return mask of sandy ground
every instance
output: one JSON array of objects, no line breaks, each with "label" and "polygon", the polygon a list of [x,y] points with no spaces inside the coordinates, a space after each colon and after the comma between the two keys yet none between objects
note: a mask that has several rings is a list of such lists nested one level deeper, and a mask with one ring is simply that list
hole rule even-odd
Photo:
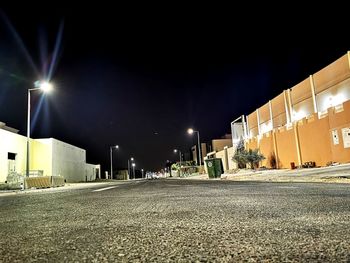
[{"label": "sandy ground", "polygon": [[[336,166],[319,168],[309,168],[290,170],[291,169],[271,170],[261,170],[253,171],[249,169],[243,169],[238,171],[234,173],[225,173],[221,175],[221,178],[210,179],[211,180],[222,180],[245,181],[252,181],[285,182],[314,182],[337,183],[350,183],[350,164],[345,164]],[[199,175],[191,176],[184,178],[187,179],[193,179],[204,180],[209,178],[207,174],[203,174]]]}]

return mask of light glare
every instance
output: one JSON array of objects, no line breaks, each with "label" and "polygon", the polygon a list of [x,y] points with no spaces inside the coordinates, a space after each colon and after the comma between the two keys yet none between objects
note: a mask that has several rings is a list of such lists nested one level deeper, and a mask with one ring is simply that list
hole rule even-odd
[{"label": "light glare", "polygon": [[194,130],[191,128],[190,128],[187,130],[188,134],[193,134]]},{"label": "light glare", "polygon": [[44,92],[46,93],[51,91],[53,87],[51,83],[47,82],[43,82],[41,83],[40,84],[40,89]]}]

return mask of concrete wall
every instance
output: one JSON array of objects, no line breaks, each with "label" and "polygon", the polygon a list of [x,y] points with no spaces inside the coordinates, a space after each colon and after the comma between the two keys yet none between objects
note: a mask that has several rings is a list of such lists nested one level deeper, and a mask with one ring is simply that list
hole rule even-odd
[{"label": "concrete wall", "polygon": [[[224,150],[217,152],[216,152],[214,157],[222,159],[222,160],[224,171],[236,169],[237,167],[236,163],[232,160],[235,150],[235,147],[231,147],[229,148],[225,148]],[[205,168],[206,170],[206,167]]]},{"label": "concrete wall", "polygon": [[8,174],[8,152],[14,153],[16,154],[15,167],[15,171],[20,174],[24,175],[26,168],[26,137],[1,129],[0,130],[0,182],[5,182]]},{"label": "concrete wall", "polygon": [[[88,180],[94,180],[96,176],[96,170],[100,171],[100,167],[95,165],[86,164],[86,154],[85,150],[52,138],[48,139],[30,139],[30,171],[37,170],[43,171],[43,176],[63,176],[67,182],[76,182]],[[16,153],[15,168],[16,172],[24,176],[26,169],[26,137],[15,133],[0,129],[0,182],[5,182],[8,174],[8,153]]]},{"label": "concrete wall", "polygon": [[237,165],[232,159],[234,155],[236,147],[231,147],[227,149],[227,151],[229,170],[232,170],[237,168]]},{"label": "concrete wall", "polygon": [[93,181],[100,177],[100,173],[101,169],[100,170],[100,165],[88,164],[87,162],[85,165],[85,181]]},{"label": "concrete wall", "polygon": [[52,141],[52,153],[53,157],[52,174],[54,176],[63,176],[67,182],[78,182],[86,180],[85,175],[85,150],[63,142],[59,141],[55,139],[48,139]]},{"label": "concrete wall", "polygon": [[44,176],[63,176],[67,182],[72,182],[91,181],[96,179],[96,168],[100,173],[100,169],[95,165],[86,163],[86,151],[80,148],[52,138],[47,139],[36,139],[35,147],[33,147],[33,155],[35,161],[32,168],[34,170],[44,170]]},{"label": "concrete wall", "polygon": [[223,151],[216,152],[216,158],[220,158],[222,162],[224,171],[228,170],[228,163],[225,152],[227,151],[225,150],[221,150]]},{"label": "concrete wall", "polygon": [[[27,154],[26,149],[26,137],[15,133],[10,132],[0,129],[0,182],[5,182],[8,174],[8,152],[14,153],[16,154],[15,167],[16,167],[15,171],[19,174],[25,176],[26,172],[26,158]],[[51,176],[52,174],[51,168],[52,164],[52,160],[51,147],[49,144],[43,144],[40,140],[30,139],[30,160],[29,171],[38,170],[43,171],[43,176]]]}]

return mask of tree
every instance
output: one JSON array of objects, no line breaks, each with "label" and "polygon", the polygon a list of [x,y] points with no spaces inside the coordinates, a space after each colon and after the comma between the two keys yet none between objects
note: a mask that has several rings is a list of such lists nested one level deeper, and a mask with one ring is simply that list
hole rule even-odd
[{"label": "tree", "polygon": [[233,159],[237,164],[238,168],[240,168],[241,169],[246,167],[247,160],[246,159],[246,152],[244,144],[244,140],[242,139],[239,140],[235,153],[233,157]]}]

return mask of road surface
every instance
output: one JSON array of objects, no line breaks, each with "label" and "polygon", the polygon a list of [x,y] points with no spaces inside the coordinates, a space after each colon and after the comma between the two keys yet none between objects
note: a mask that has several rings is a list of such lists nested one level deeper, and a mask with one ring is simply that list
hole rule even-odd
[{"label": "road surface", "polygon": [[350,262],[350,185],[313,183],[279,183],[182,180],[163,180],[141,181],[126,183],[112,183],[100,186],[95,184],[85,189],[62,189],[6,195],[0,195],[0,262],[189,262],[262,262]]}]

